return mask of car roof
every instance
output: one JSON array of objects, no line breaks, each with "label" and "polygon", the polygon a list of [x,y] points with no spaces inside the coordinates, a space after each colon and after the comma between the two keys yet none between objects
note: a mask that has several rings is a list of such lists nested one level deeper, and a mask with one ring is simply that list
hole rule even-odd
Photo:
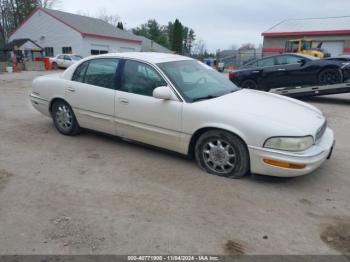
[{"label": "car roof", "polygon": [[290,53],[286,52],[286,53],[277,54],[277,55],[268,56],[260,58],[261,59],[271,57],[277,57],[287,55],[299,57],[303,57],[308,58],[314,60],[319,58],[316,58],[316,57],[304,54],[296,53]]},{"label": "car roof", "polygon": [[81,56],[77,54],[57,54],[56,56],[64,55],[71,56]]},{"label": "car roof", "polygon": [[166,53],[148,52],[125,52],[121,53],[111,53],[99,55],[91,57],[90,56],[91,59],[99,57],[109,57],[113,58],[115,57],[119,58],[132,59],[136,59],[145,61],[153,63],[159,63],[177,61],[189,60],[193,60],[194,59],[188,57],[179,55]]}]

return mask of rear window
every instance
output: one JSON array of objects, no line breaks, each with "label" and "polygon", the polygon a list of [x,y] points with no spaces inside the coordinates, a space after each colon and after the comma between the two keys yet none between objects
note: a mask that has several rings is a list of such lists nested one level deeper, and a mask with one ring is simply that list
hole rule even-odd
[{"label": "rear window", "polygon": [[119,59],[97,59],[95,60],[90,60],[89,65],[86,71],[84,79],[84,83],[97,86],[113,89],[114,87],[115,77]]}]

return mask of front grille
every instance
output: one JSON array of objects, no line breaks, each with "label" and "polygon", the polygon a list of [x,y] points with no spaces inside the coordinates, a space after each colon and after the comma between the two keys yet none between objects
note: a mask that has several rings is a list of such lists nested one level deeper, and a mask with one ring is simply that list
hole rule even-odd
[{"label": "front grille", "polygon": [[327,127],[327,122],[326,120],[323,124],[318,130],[315,137],[316,142],[320,139],[321,139],[325,132]]}]

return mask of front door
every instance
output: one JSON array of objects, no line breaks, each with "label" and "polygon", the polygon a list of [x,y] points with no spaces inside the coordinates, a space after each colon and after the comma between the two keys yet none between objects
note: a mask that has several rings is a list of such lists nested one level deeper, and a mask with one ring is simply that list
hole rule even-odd
[{"label": "front door", "polygon": [[79,124],[83,127],[108,133],[115,134],[114,115],[116,72],[119,60],[115,58],[102,58],[88,61],[80,65],[73,74],[72,81],[67,82],[67,87],[65,93],[66,100],[71,105],[76,116]]},{"label": "front door", "polygon": [[160,75],[155,68],[147,64],[141,62],[130,60],[126,60],[122,74],[119,87],[116,92],[115,103],[116,120],[117,132],[119,136],[164,148],[176,151],[180,150],[181,117],[182,107],[182,102],[175,98],[172,100],[162,100],[153,97],[153,90],[157,87],[167,85],[166,81]]},{"label": "front door", "polygon": [[273,56],[269,57],[258,60],[257,65],[257,69],[253,71],[253,73],[258,72],[259,72],[260,77],[260,81],[259,85],[263,87],[266,90],[270,90],[271,88],[275,88],[279,84],[277,78],[281,73],[281,72],[276,70],[275,60]]},{"label": "front door", "polygon": [[284,55],[276,57],[276,75],[275,79],[280,85],[276,87],[294,87],[302,85],[306,83],[310,77],[304,69],[304,65],[300,61],[303,57],[292,55]]}]

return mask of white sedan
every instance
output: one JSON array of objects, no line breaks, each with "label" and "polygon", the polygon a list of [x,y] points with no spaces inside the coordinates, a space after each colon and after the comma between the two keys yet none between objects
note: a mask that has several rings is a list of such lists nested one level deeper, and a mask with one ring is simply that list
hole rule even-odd
[{"label": "white sedan", "polygon": [[253,173],[285,177],[303,175],[311,172],[320,166],[331,154],[334,143],[333,131],[327,127],[326,119],[320,111],[311,105],[286,97],[263,92],[238,88],[223,75],[200,62],[190,58],[171,54],[132,52],[134,53],[108,54],[86,58],[73,65],[61,74],[38,77],[33,81],[33,88],[30,98],[33,105],[38,111],[52,118],[55,126],[59,132],[65,135],[77,135],[82,128],[92,129],[178,152],[193,157],[201,168],[212,174],[235,178],[241,177],[249,172]]},{"label": "white sedan", "polygon": [[83,58],[79,55],[71,54],[60,54],[55,57],[51,58],[50,57],[50,61],[53,69],[63,68],[67,68],[76,62],[82,59]]}]

